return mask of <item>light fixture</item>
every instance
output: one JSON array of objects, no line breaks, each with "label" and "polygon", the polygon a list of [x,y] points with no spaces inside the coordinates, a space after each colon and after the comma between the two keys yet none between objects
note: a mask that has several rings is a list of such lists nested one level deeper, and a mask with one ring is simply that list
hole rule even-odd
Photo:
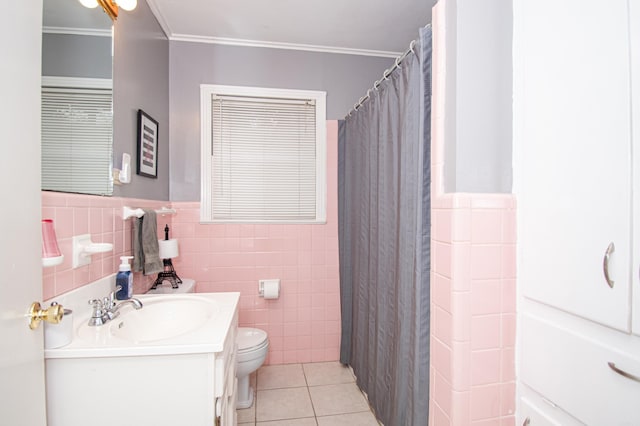
[{"label": "light fixture", "polygon": [[135,9],[137,5],[137,0],[117,0],[118,5],[124,10],[129,11],[131,11]]},{"label": "light fixture", "polygon": [[95,8],[99,4],[104,10],[111,19],[115,21],[118,16],[118,7],[120,6],[123,10],[130,11],[136,8],[137,4],[137,0],[78,0],[82,5],[88,8]]},{"label": "light fixture", "polygon": [[84,6],[88,8],[95,8],[99,5],[98,4],[97,0],[79,0],[80,3]]}]

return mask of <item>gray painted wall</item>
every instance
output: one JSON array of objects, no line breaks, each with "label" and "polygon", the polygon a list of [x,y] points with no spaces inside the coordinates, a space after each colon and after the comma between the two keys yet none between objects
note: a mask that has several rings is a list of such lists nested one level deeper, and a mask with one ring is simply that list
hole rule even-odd
[{"label": "gray painted wall", "polygon": [[454,0],[447,3],[446,58],[447,62],[447,94],[445,164],[445,192],[462,192],[509,193],[512,189],[512,32],[513,21],[511,3],[500,0]]},{"label": "gray painted wall", "polygon": [[[169,42],[146,2],[142,0],[134,11],[128,12],[121,10],[114,31],[113,91],[114,99],[114,167],[120,168],[123,151],[132,156],[132,183],[114,187],[114,196],[161,200],[169,200]],[[137,112],[139,108],[159,122],[158,143],[158,178],[154,179],[137,175],[135,171],[137,135]]]},{"label": "gray painted wall", "polygon": [[327,91],[327,119],[342,119],[354,104],[393,63],[393,59],[386,58],[264,48],[243,47],[172,41],[170,48],[171,156],[171,182],[170,197],[172,201],[200,201],[200,84],[216,84]]},{"label": "gray painted wall", "polygon": [[110,79],[112,75],[112,48],[111,37],[82,35],[61,34],[43,33],[42,75],[49,76],[96,78],[105,78]]}]

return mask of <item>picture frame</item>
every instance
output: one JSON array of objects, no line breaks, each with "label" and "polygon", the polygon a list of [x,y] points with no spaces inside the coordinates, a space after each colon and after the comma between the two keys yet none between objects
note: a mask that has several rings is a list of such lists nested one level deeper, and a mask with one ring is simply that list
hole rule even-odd
[{"label": "picture frame", "polygon": [[159,127],[158,122],[139,108],[137,118],[138,129],[137,140],[137,174],[143,176],[151,178],[157,178],[158,154],[158,133]]}]

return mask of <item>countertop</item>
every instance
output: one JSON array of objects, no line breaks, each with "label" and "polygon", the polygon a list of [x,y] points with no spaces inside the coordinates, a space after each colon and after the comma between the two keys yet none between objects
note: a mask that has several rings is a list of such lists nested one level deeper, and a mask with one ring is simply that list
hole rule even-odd
[{"label": "countertop", "polygon": [[74,309],[73,326],[73,338],[70,344],[60,348],[44,350],[45,359],[111,357],[161,355],[199,353],[212,353],[221,352],[230,327],[238,308],[240,293],[236,292],[226,293],[198,293],[174,295],[133,295],[144,304],[155,303],[162,300],[169,300],[173,298],[189,298],[214,303],[217,307],[215,313],[208,318],[200,325],[189,331],[170,338],[152,341],[140,341],[136,342],[117,337],[110,330],[113,325],[135,308],[130,305],[123,307],[120,316],[104,325],[91,327],[87,325],[92,312],[87,306],[80,311]]}]

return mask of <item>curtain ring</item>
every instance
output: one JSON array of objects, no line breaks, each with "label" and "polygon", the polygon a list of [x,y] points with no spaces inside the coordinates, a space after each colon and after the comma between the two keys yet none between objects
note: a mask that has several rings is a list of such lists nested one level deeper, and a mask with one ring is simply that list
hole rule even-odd
[{"label": "curtain ring", "polygon": [[414,51],[413,50],[416,44],[416,40],[412,40],[410,44],[409,49],[410,51]]},{"label": "curtain ring", "polygon": [[400,64],[401,64],[402,61],[400,57],[397,57],[395,61],[395,64],[396,68],[401,68]]}]

